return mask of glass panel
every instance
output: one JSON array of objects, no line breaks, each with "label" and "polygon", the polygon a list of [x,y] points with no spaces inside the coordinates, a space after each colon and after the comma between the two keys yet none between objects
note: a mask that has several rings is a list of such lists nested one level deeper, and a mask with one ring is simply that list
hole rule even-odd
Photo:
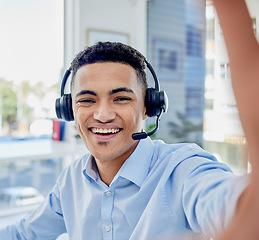
[{"label": "glass panel", "polygon": [[242,174],[248,171],[248,161],[246,153],[246,142],[241,123],[239,119],[238,111],[231,83],[231,75],[225,43],[216,13],[212,1],[207,0],[206,15],[206,62],[205,85],[205,94],[204,129],[204,148],[215,155],[219,160],[227,163],[238,174]]}]

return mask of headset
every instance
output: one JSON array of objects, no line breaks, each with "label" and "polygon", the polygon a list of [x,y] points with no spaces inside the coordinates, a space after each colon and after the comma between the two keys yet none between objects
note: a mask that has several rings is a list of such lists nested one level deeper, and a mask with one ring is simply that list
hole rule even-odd
[{"label": "headset", "polygon": [[[146,114],[150,117],[157,116],[156,127],[152,131],[147,133],[145,132],[133,133],[132,136],[133,139],[136,140],[144,139],[153,134],[158,130],[158,126],[162,113],[166,113],[168,108],[168,99],[167,95],[165,91],[160,91],[159,81],[153,68],[149,62],[145,58],[145,62],[147,67],[151,73],[155,82],[155,88],[152,87],[147,89],[146,92],[145,100]],[[72,106],[72,100],[71,93],[65,94],[64,92],[66,83],[71,73],[72,69],[71,66],[65,73],[62,81],[61,88],[61,97],[56,99],[55,107],[56,109],[56,114],[58,118],[67,121],[73,121],[74,119],[73,111]]]}]

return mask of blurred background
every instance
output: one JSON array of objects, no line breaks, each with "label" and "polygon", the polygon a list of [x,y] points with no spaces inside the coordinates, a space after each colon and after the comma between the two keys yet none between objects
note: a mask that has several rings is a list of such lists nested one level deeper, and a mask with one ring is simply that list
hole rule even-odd
[{"label": "blurred background", "polygon": [[[161,89],[166,90],[169,100],[169,111],[161,118],[159,130],[152,138],[161,139],[168,143],[185,142],[194,142],[211,152],[220,160],[230,165],[235,173],[242,174],[250,170],[246,149],[246,141],[242,128],[231,84],[231,74],[224,39],[212,1],[208,0],[101,0],[0,0],[0,175],[0,226],[4,226],[17,220],[33,209],[52,188],[60,172],[74,159],[87,152],[76,131],[73,123],[67,123],[57,120],[54,109],[55,99],[60,96],[60,85],[64,73],[77,53],[84,48],[99,41],[119,41],[130,45],[139,50],[153,66],[159,79]],[[246,0],[251,16],[251,24],[258,39],[259,0]],[[155,118],[146,119],[145,125],[147,130],[154,128]],[[152,77],[148,74],[149,86],[155,86]]]}]

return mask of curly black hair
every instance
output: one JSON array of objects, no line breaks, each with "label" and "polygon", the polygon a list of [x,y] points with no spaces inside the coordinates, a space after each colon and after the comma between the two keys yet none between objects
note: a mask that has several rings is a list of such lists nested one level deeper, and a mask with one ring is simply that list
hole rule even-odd
[{"label": "curly black hair", "polygon": [[127,45],[117,42],[98,42],[98,43],[89,47],[86,47],[83,51],[79,52],[72,62],[71,65],[72,73],[71,88],[72,90],[75,75],[79,68],[87,64],[99,63],[110,62],[116,62],[132,66],[135,70],[139,80],[142,85],[144,94],[148,87],[145,70],[146,66],[145,59],[143,55],[135,49]]}]

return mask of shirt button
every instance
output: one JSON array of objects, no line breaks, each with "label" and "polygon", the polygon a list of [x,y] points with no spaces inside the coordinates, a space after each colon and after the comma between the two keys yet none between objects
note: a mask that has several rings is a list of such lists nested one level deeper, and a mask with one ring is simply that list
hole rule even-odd
[{"label": "shirt button", "polygon": [[111,196],[111,192],[109,191],[108,190],[105,194],[107,195],[105,196],[109,196],[107,197]]},{"label": "shirt button", "polygon": [[111,229],[109,226],[106,226],[105,229],[108,233]]}]

